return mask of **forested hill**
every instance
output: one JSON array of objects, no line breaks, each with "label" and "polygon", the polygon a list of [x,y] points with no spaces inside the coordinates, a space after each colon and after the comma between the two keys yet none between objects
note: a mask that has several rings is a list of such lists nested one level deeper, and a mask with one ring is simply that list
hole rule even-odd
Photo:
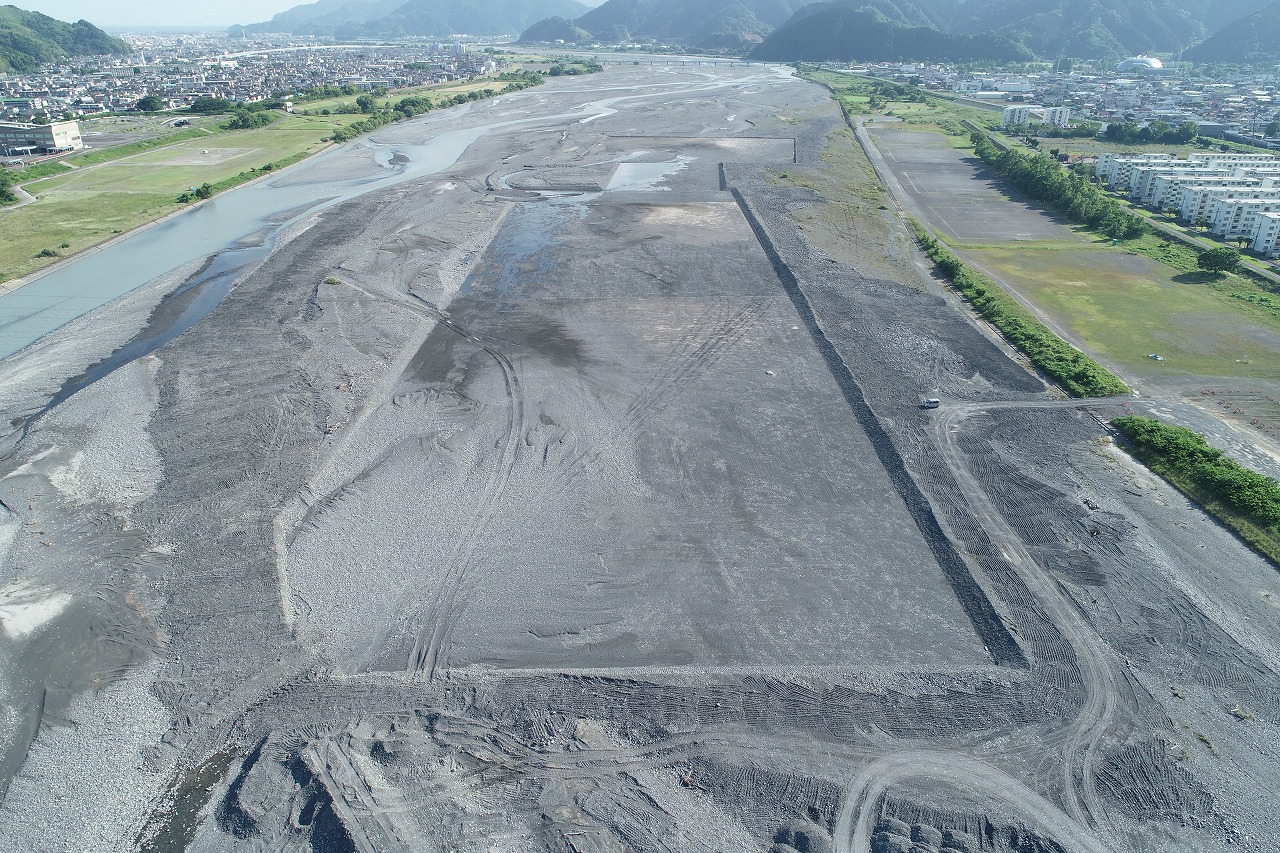
[{"label": "forested hill", "polygon": [[949,32],[974,34],[993,31],[1019,41],[1041,57],[1119,58],[1144,53],[1174,53],[1220,29],[1224,25],[1260,10],[1269,0],[970,0],[960,5]]},{"label": "forested hill", "polygon": [[[828,0],[801,8],[758,49],[754,55],[777,60],[845,58],[867,61],[915,58],[953,59],[963,57],[994,59],[1009,55],[1008,43],[1019,44],[1041,58],[1073,57],[1118,60],[1126,56],[1148,53],[1176,54],[1194,43],[1204,44],[1187,50],[1183,58],[1205,61],[1255,61],[1280,54],[1280,7],[1275,0],[963,0]],[[884,28],[885,21],[894,26],[927,27],[935,32],[904,33]],[[885,20],[873,22],[864,15],[878,11]],[[859,33],[857,27],[865,25],[872,29]]]},{"label": "forested hill", "polygon": [[1261,10],[1226,26],[1204,41],[1185,51],[1181,58],[1189,61],[1205,63],[1275,62],[1280,59],[1280,2],[1274,2]]},{"label": "forested hill", "polygon": [[841,7],[829,7],[799,15],[767,38],[750,53],[751,58],[768,61],[850,61],[869,62],[902,60],[971,61],[983,60],[1018,61],[1032,58],[1031,52],[1005,37],[992,34],[960,35],[946,34],[927,27],[908,27],[892,22],[877,12]]},{"label": "forested hill", "polygon": [[578,39],[614,43],[638,40],[650,40],[705,49],[735,48],[756,43],[784,22],[803,5],[804,0],[703,0],[695,3],[688,0],[609,0],[600,6],[564,23],[541,22],[520,37],[523,42],[538,41],[551,31],[588,33]]},{"label": "forested hill", "polygon": [[65,60],[71,57],[107,54],[125,55],[132,52],[132,48],[121,40],[110,36],[86,21],[67,23],[36,12],[25,11],[11,5],[0,6],[0,72],[23,73],[36,70],[43,64]]}]

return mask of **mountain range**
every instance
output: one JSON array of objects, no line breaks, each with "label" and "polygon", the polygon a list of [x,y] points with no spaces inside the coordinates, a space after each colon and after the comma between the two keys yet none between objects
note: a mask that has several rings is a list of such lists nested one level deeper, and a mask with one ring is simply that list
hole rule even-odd
[{"label": "mountain range", "polygon": [[750,58],[768,61],[841,61],[880,62],[911,59],[923,59],[946,62],[965,62],[979,60],[1005,62],[1030,60],[1035,57],[1026,47],[1004,36],[989,32],[974,34],[949,34],[924,26],[905,26],[889,19],[878,11],[823,4],[823,8],[793,18],[751,51]]},{"label": "mountain range", "polygon": [[587,6],[574,0],[319,0],[313,3],[294,7],[273,17],[270,21],[231,28],[231,35],[277,32],[329,37],[339,40],[360,39],[392,39],[410,36],[446,37],[458,33],[480,36],[497,36],[522,32],[539,20],[556,16],[572,18],[588,12]]},{"label": "mountain range", "polygon": [[111,36],[84,20],[68,23],[34,12],[21,10],[11,5],[0,6],[0,72],[23,73],[37,70],[42,64],[64,60],[71,57],[108,54],[127,55],[133,51],[127,43]]},{"label": "mountain range", "polygon": [[521,41],[611,42],[652,39],[697,48],[741,46],[764,40],[755,55],[787,61],[878,57],[921,59],[967,56],[994,60],[1010,55],[1009,44],[1022,46],[1021,56],[1115,59],[1142,53],[1177,54],[1204,40],[1220,61],[1228,61],[1232,39],[1209,43],[1209,38],[1232,22],[1250,18],[1247,42],[1258,60],[1280,56],[1280,41],[1259,34],[1275,32],[1275,7],[1266,0],[832,0],[804,5],[793,0],[714,0],[698,4],[690,0],[610,0],[583,16],[541,21],[522,35]]},{"label": "mountain range", "polygon": [[1013,57],[1112,59],[1155,53],[1214,61],[1280,59],[1278,0],[827,0],[806,4],[805,0],[609,0],[593,9],[575,0],[319,0],[276,15],[271,21],[233,28],[233,33],[284,32],[344,39],[443,36],[459,32],[488,37],[520,31],[524,43],[611,43],[651,41],[700,49],[758,50],[754,55],[782,60],[861,59],[1002,59]]}]

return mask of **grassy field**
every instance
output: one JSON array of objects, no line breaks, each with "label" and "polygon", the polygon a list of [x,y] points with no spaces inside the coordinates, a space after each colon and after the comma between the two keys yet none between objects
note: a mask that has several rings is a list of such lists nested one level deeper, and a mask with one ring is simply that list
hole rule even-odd
[{"label": "grassy field", "polygon": [[[962,256],[996,277],[1044,313],[1088,351],[1138,379],[1218,377],[1229,379],[1280,380],[1280,294],[1267,291],[1268,283],[1236,275],[1207,274],[1196,267],[1197,250],[1154,233],[1115,246],[1082,226],[1071,226],[1071,239],[1002,243],[946,240]],[[1043,147],[1056,147],[1074,140],[1045,140]],[[1162,356],[1163,362],[1148,358],[1153,352]],[[1108,148],[1085,139],[1096,150]],[[981,192],[977,183],[966,192]]]},{"label": "grassy field", "polygon": [[[1242,299],[1257,290],[1236,277],[1180,271],[1124,249],[1100,243],[1089,247],[1071,246],[968,249],[964,253],[983,268],[987,268],[1070,331],[1085,348],[1137,376],[1191,375],[1242,378],[1280,379],[1280,311]],[[1148,358],[1151,353],[1162,355],[1164,362]]]},{"label": "grassy field", "polygon": [[923,100],[910,100],[900,95],[899,91],[907,88],[864,76],[817,70],[804,70],[803,76],[828,88],[851,116],[886,116],[898,119],[905,123],[939,130],[950,135],[967,138],[970,131],[960,122],[967,120],[985,127],[999,124],[1001,114],[958,103],[947,96],[921,90],[914,90],[923,96]]},{"label": "grassy field", "polygon": [[[196,117],[194,126],[140,141],[88,151],[60,161],[77,168],[22,185],[38,199],[34,204],[0,213],[0,282],[21,277],[59,260],[44,249],[64,256],[80,251],[183,208],[176,198],[192,187],[207,183],[217,187],[253,178],[251,170],[314,153],[330,145],[324,140],[335,130],[365,118],[360,113],[338,114],[331,111],[354,102],[354,97],[299,104],[296,114],[282,115],[269,127],[237,131],[221,131],[219,120]],[[490,80],[398,90],[382,100],[394,101],[410,95],[430,94],[439,103],[457,94],[485,88],[500,89],[503,84]],[[328,108],[330,115],[318,114]]]}]

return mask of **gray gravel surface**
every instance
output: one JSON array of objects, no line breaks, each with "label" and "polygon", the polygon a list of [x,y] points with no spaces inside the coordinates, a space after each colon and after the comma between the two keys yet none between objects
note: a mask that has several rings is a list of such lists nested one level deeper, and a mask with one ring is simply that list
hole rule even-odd
[{"label": "gray gravel surface", "polygon": [[462,850],[1069,851],[1274,850],[1279,585],[1273,570],[1114,448],[1102,423],[1126,404],[1063,401],[945,298],[902,282],[865,276],[806,240],[795,214],[833,202],[777,176],[830,169],[820,155],[841,118],[825,92],[765,66],[622,66],[379,131],[377,145],[416,145],[444,130],[491,127],[445,172],[357,198],[287,226],[270,255],[191,331],[33,418],[62,384],[165,315],[150,308],[194,269],[151,284],[0,363],[0,397],[15,424],[0,471],[0,616],[7,792],[0,811],[2,850],[377,851]]}]

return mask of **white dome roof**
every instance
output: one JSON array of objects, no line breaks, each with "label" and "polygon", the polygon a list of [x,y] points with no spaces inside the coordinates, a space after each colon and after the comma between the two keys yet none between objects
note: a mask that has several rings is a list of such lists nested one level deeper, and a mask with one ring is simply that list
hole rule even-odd
[{"label": "white dome roof", "polygon": [[1130,57],[1117,65],[1116,70],[1120,71],[1135,70],[1158,70],[1163,67],[1162,63],[1158,58],[1145,56]]}]

